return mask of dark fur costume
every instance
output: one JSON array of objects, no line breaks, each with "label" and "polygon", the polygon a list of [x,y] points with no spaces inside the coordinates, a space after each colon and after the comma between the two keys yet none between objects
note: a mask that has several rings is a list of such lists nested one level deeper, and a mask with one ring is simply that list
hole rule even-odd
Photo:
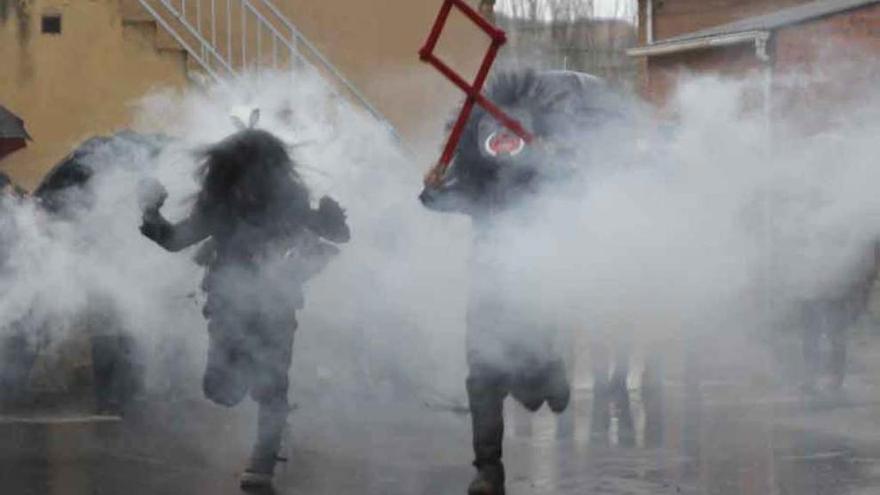
[{"label": "dark fur costume", "polygon": [[[7,407],[18,402],[25,394],[31,370],[37,355],[25,329],[20,321],[14,321],[5,326],[0,326],[0,407]],[[5,174],[0,173],[0,279],[8,277],[11,270],[10,261],[13,245],[17,242],[18,232],[12,209],[16,207],[18,200],[15,186]]]},{"label": "dark fur costume", "polygon": [[[30,197],[51,221],[80,221],[94,204],[93,177],[101,171],[94,167],[129,167],[143,164],[143,160],[134,159],[136,155],[148,158],[158,153],[167,141],[164,137],[123,131],[113,135],[93,137],[80,145],[47,173]],[[111,298],[104,294],[89,294],[89,307],[83,309],[81,316],[89,331],[100,335],[90,335],[96,407],[101,412],[119,413],[143,387],[143,366],[136,357],[136,345],[134,339],[123,327]],[[13,322],[0,349],[2,366],[15,371],[0,373],[8,381],[2,388],[17,398],[24,398],[32,366],[48,338],[45,323],[41,323],[37,308],[33,308],[22,318]],[[12,190],[19,199],[26,196],[25,191],[13,186]],[[0,189],[7,182],[0,179]]]},{"label": "dark fur costume", "polygon": [[11,218],[12,213],[11,210],[14,206],[19,195],[17,188],[7,175],[0,172],[0,277],[6,267],[10,253],[11,242],[14,242],[15,232],[14,223]]},{"label": "dark fur costume", "polygon": [[[810,395],[820,392],[840,393],[847,374],[847,343],[849,331],[869,309],[871,294],[880,274],[880,242],[875,241],[863,246],[859,261],[855,266],[849,282],[830,291],[822,297],[799,301],[796,313],[796,325],[800,327],[802,334],[803,379],[802,390]],[[817,388],[821,378],[828,378],[827,391]],[[823,355],[822,342],[824,336],[828,345],[827,356]]]},{"label": "dark fur costume", "polygon": [[[79,146],[48,173],[32,194],[39,205],[54,221],[81,221],[96,204],[95,177],[111,168],[127,168],[142,172],[171,140],[167,136],[122,131],[112,135],[90,138]],[[145,369],[135,338],[122,324],[122,318],[110,293],[90,293],[88,306],[80,312],[81,328],[89,333],[96,404],[100,412],[121,413],[143,389]]]},{"label": "dark fur costume", "polygon": [[[566,171],[580,164],[574,163],[575,151],[581,160],[584,156],[586,131],[625,116],[617,99],[599,80],[588,75],[562,71],[502,73],[489,84],[486,96],[538,137],[536,142],[525,146],[517,153],[493,153],[489,142],[506,129],[478,106],[469,119],[452,163],[438,184],[426,186],[419,198],[424,205],[434,210],[466,213],[473,218],[475,233],[467,322],[468,392],[473,425],[473,445],[478,476],[470,488],[470,494],[498,494],[504,492],[504,471],[501,463],[503,431],[503,400],[509,393],[530,410],[536,410],[546,401],[552,410],[560,412],[567,407],[570,393],[562,358],[537,343],[512,340],[501,329],[522,328],[520,335],[539,336],[546,331],[527,311],[501,294],[503,286],[492,263],[494,246],[484,242],[501,216],[540,194],[543,186],[550,182],[567,180]],[[530,235],[525,226],[523,235]]]},{"label": "dark fur costume", "polygon": [[153,158],[170,142],[169,138],[161,135],[136,133],[131,131],[122,131],[110,136],[98,136],[86,140],[47,173],[33,193],[42,208],[57,218],[71,218],[81,210],[88,210],[95,203],[92,178],[103,171],[107,167],[133,167],[143,165],[145,160]]},{"label": "dark fur costume", "polygon": [[203,151],[204,162],[200,171],[202,187],[189,217],[177,224],[168,223],[159,213],[164,197],[164,190],[154,187],[145,212],[141,231],[169,251],[178,251],[207,239],[210,244],[200,250],[199,257],[206,270],[203,287],[208,295],[204,313],[208,320],[209,348],[203,388],[207,397],[218,404],[232,406],[240,402],[248,392],[260,405],[258,435],[250,470],[271,473],[288,409],[288,373],[296,324],[295,313],[303,304],[301,285],[320,270],[339,249],[324,241],[345,242],[350,238],[344,213],[333,199],[323,197],[317,210],[311,209],[309,192],[300,179],[283,143],[267,131],[249,129],[242,131]]}]

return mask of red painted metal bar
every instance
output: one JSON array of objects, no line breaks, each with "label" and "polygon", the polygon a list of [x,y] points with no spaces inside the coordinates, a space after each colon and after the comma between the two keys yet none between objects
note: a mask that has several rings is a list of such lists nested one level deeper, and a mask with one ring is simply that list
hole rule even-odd
[{"label": "red painted metal bar", "polygon": [[496,58],[500,47],[505,41],[498,41],[493,39],[493,41],[484,57],[473,83],[471,95],[479,94],[485,83],[492,65]]},{"label": "red painted metal bar", "polygon": [[[522,127],[520,123],[506,114],[493,103],[475,90],[476,85],[471,86],[441,60],[437,59],[433,54],[429,54],[427,61],[430,63],[471,98],[505,126],[509,128],[528,143],[530,143],[534,140],[534,136],[528,131]],[[480,81],[480,86],[485,82]]]},{"label": "red painted metal bar", "polygon": [[474,88],[466,81],[441,60],[437,58],[432,54],[430,54],[426,57],[426,61],[437,69],[443,75],[468,95],[472,95]]},{"label": "red painted metal bar", "polygon": [[478,104],[503,125],[511,130],[515,134],[522,138],[527,144],[531,144],[535,141],[535,137],[531,132],[524,128],[520,122],[505,113],[493,103],[480,94],[476,98]]},{"label": "red painted metal bar", "polygon": [[463,105],[458,117],[455,123],[442,153],[440,160],[434,170],[431,171],[430,175],[435,176],[434,179],[439,179],[443,174],[450,163],[454,155],[459,141],[476,102],[474,98],[468,97]]},{"label": "red painted metal bar", "polygon": [[428,56],[432,55],[447,20],[453,6],[452,1],[445,1],[440,10],[428,38],[424,46],[420,51],[420,57],[422,60],[426,60]]},{"label": "red painted metal bar", "polygon": [[484,58],[483,62],[476,78],[472,86],[472,91],[469,96],[476,98],[477,103],[481,106],[498,120],[505,126],[521,137],[525,142],[530,144],[535,137],[528,131],[515,119],[509,116],[480,93],[485,83],[492,65],[496,59],[499,49],[505,41],[502,37],[501,41],[497,41],[493,42]]},{"label": "red painted metal bar", "polygon": [[[482,89],[501,46],[506,43],[506,33],[494,26],[463,0],[445,0],[440,10],[426,42],[419,52],[420,59],[434,67],[467,95],[465,102],[450,134],[439,161],[426,177],[426,183],[433,184],[441,179],[452,159],[465,127],[475,105],[479,105],[527,143],[532,143],[535,137],[515,119],[508,115],[481,94]],[[491,38],[492,42],[483,60],[473,83],[469,83],[433,53],[453,7],[457,8]]]}]

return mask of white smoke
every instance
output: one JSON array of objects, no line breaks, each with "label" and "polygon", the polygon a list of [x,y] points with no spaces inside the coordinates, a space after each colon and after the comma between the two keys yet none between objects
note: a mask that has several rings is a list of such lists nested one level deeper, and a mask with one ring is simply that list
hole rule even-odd
[{"label": "white smoke", "polygon": [[[354,108],[320,78],[310,74],[265,74],[199,90],[157,92],[140,102],[135,128],[171,135],[175,140],[155,160],[144,155],[102,156],[98,178],[96,207],[74,225],[47,221],[28,203],[13,209],[17,232],[10,273],[1,280],[3,326],[33,310],[53,321],[53,336],[68,337],[74,317],[87,306],[90,293],[112,298],[126,326],[145,344],[153,376],[166,378],[169,371],[188,373],[181,381],[197,384],[207,336],[200,312],[199,270],[188,253],[167,253],[138,233],[137,182],[144,176],[156,176],[172,195],[163,211],[173,221],[188,213],[196,189],[194,151],[236,131],[229,111],[242,106],[261,109],[258,126],[287,140],[316,200],[325,193],[339,200],[348,213],[353,239],[327,269],[307,286],[294,353],[292,395],[369,391],[387,386],[415,398],[463,394],[465,311],[469,283],[467,269],[471,233],[466,218],[429,212],[416,201],[423,173],[436,150],[423,150],[424,159],[405,154],[378,122]],[[876,93],[865,95],[859,115],[829,131],[805,136],[777,121],[770,132],[762,116],[741,114],[742,83],[699,78],[684,85],[676,104],[680,120],[673,130],[645,128],[609,131],[590,154],[590,172],[528,206],[530,221],[503,228],[497,248],[499,264],[510,278],[505,290],[541,318],[586,337],[621,332],[648,341],[751,331],[784,314],[798,298],[821,297],[856,273],[863,246],[880,232],[880,200],[874,190],[880,111]],[[142,164],[138,167],[113,167],[118,160]],[[164,365],[170,360],[185,361],[182,369]],[[776,306],[766,310],[768,293]]]},{"label": "white smoke", "polygon": [[[291,145],[293,156],[316,201],[324,194],[336,198],[347,211],[353,239],[325,271],[306,287],[306,308],[300,313],[294,353],[292,394],[344,395],[350,391],[400,390],[413,400],[452,394],[464,377],[463,336],[464,299],[466,295],[465,256],[469,240],[465,219],[442,217],[422,209],[416,198],[423,173],[383,126],[336,94],[322,78],[307,74],[264,74],[198,93],[152,95],[144,100],[140,124],[157,126],[180,141],[180,148],[191,149],[220,140],[235,130],[228,116],[230,107],[260,108],[259,128],[275,133]],[[196,185],[189,178],[195,165],[172,153],[177,159],[160,160],[158,177],[173,191],[167,210],[174,211],[175,199],[193,194]],[[179,204],[179,215],[188,210],[189,204]]]},{"label": "white smoke", "polygon": [[[756,81],[734,81],[702,77],[683,81],[672,107],[679,120],[673,126],[599,130],[580,138],[592,144],[583,171],[556,188],[551,186],[513,215],[516,219],[495,229],[500,263],[528,294],[518,296],[574,332],[581,343],[600,337],[616,337],[653,346],[697,340],[710,343],[711,360],[718,363],[726,359],[746,368],[757,364],[762,348],[752,347],[752,360],[724,350],[736,340],[768,335],[796,324],[795,316],[802,302],[847,298],[855,287],[875,274],[874,245],[880,232],[880,202],[875,187],[880,176],[877,166],[880,96],[874,88],[852,88],[859,105],[847,118],[821,130],[804,131],[802,122],[744,110],[744,97]],[[816,76],[800,73],[801,82]]]}]

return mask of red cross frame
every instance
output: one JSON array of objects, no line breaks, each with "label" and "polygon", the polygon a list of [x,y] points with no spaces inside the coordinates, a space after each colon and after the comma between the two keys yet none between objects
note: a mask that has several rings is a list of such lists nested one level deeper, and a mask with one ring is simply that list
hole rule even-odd
[{"label": "red cross frame", "polygon": [[[506,33],[494,26],[463,0],[444,0],[443,4],[426,42],[419,52],[420,59],[424,62],[429,63],[467,95],[465,102],[453,127],[439,161],[429,172],[425,179],[426,185],[436,185],[443,176],[451,161],[459,141],[475,104],[479,105],[528,144],[534,140],[534,135],[527,130],[515,119],[509,116],[483,95],[482,90],[500,48],[507,40]],[[484,57],[479,70],[471,85],[448,65],[435,55],[434,51],[453,7],[457,8],[491,38],[491,44]]]}]

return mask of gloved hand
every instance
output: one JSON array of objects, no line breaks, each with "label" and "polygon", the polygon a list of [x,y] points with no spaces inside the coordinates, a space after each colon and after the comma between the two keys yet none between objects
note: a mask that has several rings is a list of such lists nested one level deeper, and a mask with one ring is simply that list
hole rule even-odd
[{"label": "gloved hand", "polygon": [[161,208],[167,198],[168,194],[166,188],[157,180],[153,178],[145,178],[140,181],[138,185],[138,203],[141,210],[146,214],[156,212]]},{"label": "gloved hand", "polygon": [[346,215],[344,209],[333,199],[327,196],[321,198],[319,203],[318,214],[327,227],[334,226],[344,225],[346,220]]},{"label": "gloved hand", "polygon": [[148,238],[155,240],[160,239],[167,235],[167,224],[162,217],[159,211],[166,199],[168,194],[164,186],[154,178],[142,179],[138,185],[138,203],[142,213],[142,222],[139,229],[142,234]]},{"label": "gloved hand", "polygon": [[312,226],[313,230],[323,237],[334,242],[347,242],[350,236],[348,228],[346,224],[346,215],[344,209],[334,200],[327,196],[323,196],[320,201],[318,209],[312,220]]}]

